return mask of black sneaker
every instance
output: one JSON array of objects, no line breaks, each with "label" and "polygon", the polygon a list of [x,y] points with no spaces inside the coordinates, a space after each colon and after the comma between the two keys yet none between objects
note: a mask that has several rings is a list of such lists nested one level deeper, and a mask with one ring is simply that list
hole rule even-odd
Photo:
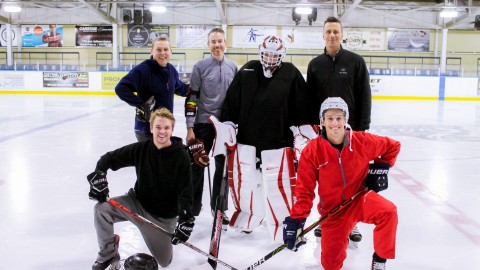
[{"label": "black sneaker", "polygon": [[[120,260],[120,256],[117,251],[115,256],[105,261],[98,261],[100,260],[95,261],[93,265],[92,266],[92,270],[102,270],[106,269],[110,266],[110,270],[117,270],[121,268]],[[114,237],[115,245],[118,249],[119,239],[120,239],[119,235],[114,234],[116,235]]]},{"label": "black sneaker", "polygon": [[386,270],[386,259],[379,257],[375,252],[372,257],[372,263],[371,270]]}]

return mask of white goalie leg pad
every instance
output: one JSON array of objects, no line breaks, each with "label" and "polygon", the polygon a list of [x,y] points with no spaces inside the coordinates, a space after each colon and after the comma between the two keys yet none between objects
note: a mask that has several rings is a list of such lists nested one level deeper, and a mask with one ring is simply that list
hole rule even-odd
[{"label": "white goalie leg pad", "polygon": [[209,118],[210,122],[214,125],[216,135],[211,152],[212,156],[222,155],[226,155],[228,148],[232,150],[237,143],[236,136],[236,131],[233,122],[228,122],[223,123],[218,120],[215,116],[211,115]]},{"label": "white goalie leg pad", "polygon": [[267,228],[272,240],[283,243],[283,222],[286,217],[290,215],[291,208],[295,200],[294,197],[294,190],[296,182],[296,173],[294,168],[293,151],[291,148],[281,148],[283,149],[266,150],[261,152],[262,160],[262,170],[264,186],[266,209],[265,217]]},{"label": "white goalie leg pad", "polygon": [[265,213],[264,197],[262,178],[260,171],[256,169],[256,151],[255,147],[248,145],[238,144],[235,151],[229,153],[227,165],[228,167],[228,180],[233,201],[235,208],[235,213],[231,216],[230,226],[241,230],[250,231],[259,226],[263,220]]}]

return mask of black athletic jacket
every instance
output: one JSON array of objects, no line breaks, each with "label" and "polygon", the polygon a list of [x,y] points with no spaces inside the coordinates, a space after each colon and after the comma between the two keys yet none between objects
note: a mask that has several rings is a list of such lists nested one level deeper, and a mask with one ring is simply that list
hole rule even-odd
[{"label": "black athletic jacket", "polygon": [[[183,83],[179,78],[178,72],[172,64],[168,63],[166,67],[161,67],[151,55],[150,59],[144,61],[132,68],[127,75],[124,76],[115,87],[115,91],[119,98],[134,107],[139,107],[153,95],[156,101],[155,108],[164,107],[168,109],[173,113],[174,105],[174,94],[186,97],[187,93],[188,85]],[[141,122],[135,119],[135,132],[150,134],[150,127],[148,122]]]},{"label": "black athletic jacket", "polygon": [[369,74],[365,63],[362,57],[352,52],[342,49],[333,58],[325,52],[310,61],[307,71],[307,84],[313,98],[314,104],[312,113],[316,115],[314,124],[319,124],[319,113],[321,104],[327,97],[341,97],[348,105],[350,117],[348,121],[353,130],[358,130],[363,131],[369,129],[371,118],[371,94]]},{"label": "black athletic jacket", "polygon": [[134,143],[107,153],[101,157],[97,164],[96,169],[106,172],[108,169],[117,170],[125,167],[134,166],[137,174],[137,179],[134,187],[137,198],[145,209],[154,216],[164,218],[174,218],[184,210],[191,214],[193,191],[191,176],[191,166],[188,151],[180,138],[172,137],[172,145],[161,149],[157,149],[152,140]]},{"label": "black athletic jacket", "polygon": [[223,105],[221,121],[231,121],[238,124],[238,130],[237,139],[238,143],[255,146],[259,157],[262,150],[276,149],[286,147],[293,147],[293,134],[289,128],[293,125],[297,126],[308,123],[308,94],[305,81],[299,70],[292,63],[283,63],[273,74],[272,78],[266,78],[263,73],[262,64],[257,60],[253,60],[244,65],[235,76],[227,91],[226,97]]}]

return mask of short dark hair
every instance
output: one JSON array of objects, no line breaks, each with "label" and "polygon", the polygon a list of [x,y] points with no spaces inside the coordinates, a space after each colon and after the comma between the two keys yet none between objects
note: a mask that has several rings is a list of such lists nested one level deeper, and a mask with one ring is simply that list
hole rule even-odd
[{"label": "short dark hair", "polygon": [[221,28],[215,27],[216,28],[212,28],[209,32],[207,36],[208,36],[209,38],[210,34],[215,33],[220,33],[224,35],[225,35],[225,31]]},{"label": "short dark hair", "polygon": [[325,21],[324,22],[324,26],[327,23],[339,23],[342,28],[343,28],[343,27],[340,20],[338,18],[331,16],[332,17],[327,17]]}]

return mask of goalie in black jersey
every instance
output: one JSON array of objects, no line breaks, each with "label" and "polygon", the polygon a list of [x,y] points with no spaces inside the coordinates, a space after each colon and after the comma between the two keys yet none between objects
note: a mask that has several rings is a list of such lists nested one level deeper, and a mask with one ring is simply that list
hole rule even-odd
[{"label": "goalie in black jersey", "polygon": [[222,109],[221,121],[228,122],[232,125],[238,125],[237,145],[231,148],[227,160],[230,190],[235,208],[235,212],[231,218],[230,226],[242,231],[249,233],[265,220],[268,232],[273,240],[282,241],[281,230],[281,220],[289,215],[289,211],[294,200],[292,190],[295,183],[295,172],[293,160],[293,134],[288,127],[310,123],[309,102],[307,95],[306,83],[300,71],[291,63],[283,62],[286,52],[285,44],[278,36],[267,36],[259,47],[259,60],[252,60],[245,64],[235,76],[228,89]]}]

